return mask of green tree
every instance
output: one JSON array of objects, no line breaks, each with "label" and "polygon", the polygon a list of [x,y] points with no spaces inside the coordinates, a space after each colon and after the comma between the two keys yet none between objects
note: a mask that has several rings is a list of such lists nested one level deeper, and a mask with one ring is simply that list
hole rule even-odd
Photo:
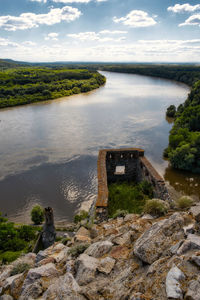
[{"label": "green tree", "polygon": [[31,211],[31,220],[35,223],[33,224],[37,225],[41,224],[44,220],[44,213],[42,207],[39,205],[35,205]]}]

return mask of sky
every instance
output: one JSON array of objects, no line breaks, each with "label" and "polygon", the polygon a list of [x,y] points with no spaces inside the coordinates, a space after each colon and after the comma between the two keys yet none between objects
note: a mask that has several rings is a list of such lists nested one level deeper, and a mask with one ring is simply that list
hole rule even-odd
[{"label": "sky", "polygon": [[200,63],[200,1],[168,0],[0,0],[0,58],[6,58],[23,61],[38,62],[70,61],[97,62],[194,62]]}]

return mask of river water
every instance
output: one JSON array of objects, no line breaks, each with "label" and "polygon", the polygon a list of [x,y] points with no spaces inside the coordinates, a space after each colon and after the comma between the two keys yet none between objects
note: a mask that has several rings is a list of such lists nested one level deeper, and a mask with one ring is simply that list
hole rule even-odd
[{"label": "river water", "polygon": [[0,211],[10,219],[17,222],[30,222],[29,214],[32,206],[37,203],[43,206],[52,206],[54,210],[56,220],[71,220],[73,215],[78,209],[87,207],[95,199],[97,192],[97,172],[96,168],[98,151],[103,148],[128,147],[137,147],[144,148],[146,156],[154,166],[177,191],[198,196],[200,192],[198,183],[200,177],[181,172],[176,172],[170,169],[167,162],[162,159],[162,153],[168,142],[168,135],[171,125],[165,118],[166,108],[171,104],[178,105],[185,100],[189,91],[187,86],[172,81],[137,75],[102,72],[107,78],[106,85],[92,92],[30,105],[0,110]]}]

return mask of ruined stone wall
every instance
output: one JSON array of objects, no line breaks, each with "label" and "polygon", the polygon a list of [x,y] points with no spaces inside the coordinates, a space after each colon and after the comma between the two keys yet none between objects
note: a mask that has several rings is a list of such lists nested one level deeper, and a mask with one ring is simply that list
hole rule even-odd
[{"label": "ruined stone wall", "polygon": [[[153,186],[154,190],[154,197],[159,199],[168,200],[170,199],[165,183],[163,179],[154,168],[144,155],[144,150],[136,148],[129,148],[125,149],[108,149],[100,150],[99,153],[97,168],[98,174],[98,195],[96,203],[96,213],[98,217],[99,221],[105,220],[107,218],[108,198],[108,184],[114,182],[141,182],[142,180],[146,180],[150,182]],[[115,174],[116,166],[124,166],[125,170],[124,174]]]}]

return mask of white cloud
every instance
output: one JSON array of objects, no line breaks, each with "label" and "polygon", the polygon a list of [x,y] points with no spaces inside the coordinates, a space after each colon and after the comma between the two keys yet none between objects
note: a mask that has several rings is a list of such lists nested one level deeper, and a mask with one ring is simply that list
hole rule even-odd
[{"label": "white cloud", "polygon": [[24,44],[22,45],[29,46],[36,46],[36,43],[31,41],[26,41],[22,43]]},{"label": "white cloud", "polygon": [[8,16],[0,16],[0,28],[10,31],[23,30],[32,28],[37,27],[44,24],[47,25],[51,25],[59,23],[62,21],[70,22],[80,17],[81,13],[77,8],[74,8],[69,6],[65,6],[62,8],[51,8],[49,12],[46,14],[23,13],[18,17],[14,16],[6,15]]},{"label": "white cloud", "polygon": [[14,47],[18,46],[18,44],[10,41],[9,40],[4,38],[0,38],[0,46],[6,46],[4,47],[9,46]]},{"label": "white cloud", "polygon": [[104,31],[100,31],[99,34],[109,34],[113,35],[120,34],[127,34],[127,31],[120,31],[116,30],[114,31],[106,30],[102,30]]},{"label": "white cloud", "polygon": [[171,11],[175,13],[189,12],[193,12],[197,10],[200,10],[200,4],[195,5],[191,5],[188,3],[184,4],[176,4],[173,6],[168,7],[168,9],[166,10]]},{"label": "white cloud", "polygon": [[157,23],[153,18],[149,16],[147,12],[140,10],[132,10],[131,12],[124,17],[119,18],[115,17],[113,19],[114,22],[117,23],[121,23],[125,25],[127,25],[134,28],[145,27],[156,25]]},{"label": "white cloud", "polygon": [[[65,3],[63,4],[72,3],[86,3],[86,4],[92,1],[100,2],[104,2],[108,0],[51,0],[55,3]],[[33,2],[47,3],[47,0],[29,0]]]},{"label": "white cloud", "polygon": [[29,0],[32,2],[38,2],[43,3],[41,2],[45,3],[48,1],[46,0]]},{"label": "white cloud", "polygon": [[51,32],[53,33],[49,33],[45,38],[45,40],[48,40],[57,41],[58,39],[59,34],[57,33]]},{"label": "white cloud", "polygon": [[[69,34],[67,35],[68,37],[82,41],[93,41],[106,42],[111,41],[118,42],[126,39],[125,38],[124,36],[116,38],[110,37],[110,35],[123,34],[128,32],[124,31],[114,31],[104,30],[97,33],[95,32],[82,32],[75,34]],[[108,34],[108,36],[104,36],[107,34]]]},{"label": "white cloud", "polygon": [[191,16],[187,19],[186,19],[184,23],[179,24],[179,27],[189,25],[191,26],[198,25],[200,26],[200,14],[196,14]]}]

